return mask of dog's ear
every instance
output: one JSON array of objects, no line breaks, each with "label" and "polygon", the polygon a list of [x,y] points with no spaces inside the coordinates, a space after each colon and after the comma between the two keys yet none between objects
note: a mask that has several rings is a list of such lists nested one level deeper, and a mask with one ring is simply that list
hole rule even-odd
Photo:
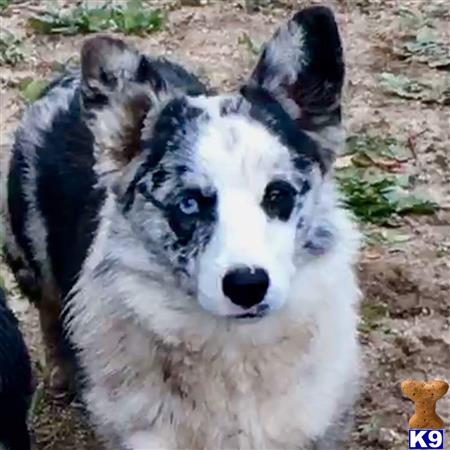
[{"label": "dog's ear", "polygon": [[104,169],[115,169],[119,168],[131,160],[139,151],[140,136],[143,122],[148,111],[161,92],[165,90],[165,83],[148,58],[140,54],[134,49],[121,40],[104,35],[98,35],[85,41],[81,53],[81,99],[86,121],[94,136],[96,156],[99,161],[108,163]]},{"label": "dog's ear", "polygon": [[[271,40],[266,44],[260,59],[255,68],[248,83],[250,87],[262,88],[274,97],[299,126],[319,141],[330,162],[334,155],[343,144],[344,134],[341,119],[341,94],[344,78],[344,65],[342,45],[334,15],[331,10],[325,7],[317,6],[304,9],[297,13],[286,23],[277,30]],[[245,86],[243,91],[245,96]]]}]

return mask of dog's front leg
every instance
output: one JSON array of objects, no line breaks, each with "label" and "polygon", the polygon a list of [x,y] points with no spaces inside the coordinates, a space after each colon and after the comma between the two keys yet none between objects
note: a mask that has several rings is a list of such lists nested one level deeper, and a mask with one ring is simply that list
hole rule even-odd
[{"label": "dog's front leg", "polygon": [[157,432],[149,431],[140,431],[134,433],[127,439],[125,444],[126,450],[174,450],[175,448],[174,444],[169,442],[169,440],[162,437],[157,434]]}]

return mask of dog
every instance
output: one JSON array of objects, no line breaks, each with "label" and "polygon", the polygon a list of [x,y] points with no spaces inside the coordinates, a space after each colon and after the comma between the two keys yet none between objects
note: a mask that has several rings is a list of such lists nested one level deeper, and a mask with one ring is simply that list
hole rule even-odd
[{"label": "dog", "polygon": [[81,50],[81,69],[63,75],[26,113],[15,140],[9,163],[5,204],[6,228],[6,253],[20,286],[34,299],[40,311],[51,383],[64,387],[72,370],[67,346],[73,349],[83,376],[83,397],[99,437],[111,449],[340,449],[358,390],[360,367],[356,330],[359,290],[354,268],[360,239],[356,225],[337,197],[332,176],[333,161],[346,140],[340,111],[345,69],[341,40],[332,11],[319,6],[302,9],[278,29],[266,45],[251,75],[238,91],[217,96],[184,68],[167,60],[143,55],[123,41],[103,34],[87,39]]},{"label": "dog", "polygon": [[0,287],[0,450],[30,450],[30,441],[27,423],[27,417],[33,390],[31,365],[29,355],[21,333],[18,326],[18,322],[12,311],[8,308],[3,290]]}]

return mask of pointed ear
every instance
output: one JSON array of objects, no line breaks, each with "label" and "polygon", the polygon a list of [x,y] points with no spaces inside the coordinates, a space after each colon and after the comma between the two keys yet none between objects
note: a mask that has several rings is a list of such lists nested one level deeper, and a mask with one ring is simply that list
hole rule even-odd
[{"label": "pointed ear", "polygon": [[149,109],[161,91],[165,90],[165,83],[157,72],[148,58],[140,54],[134,49],[121,40],[104,35],[98,35],[85,41],[81,53],[81,100],[87,123],[94,136],[96,147],[96,157],[102,163],[107,162],[105,169],[117,169],[131,160],[139,151],[140,134],[145,117]]},{"label": "pointed ear", "polygon": [[341,120],[341,94],[344,78],[344,66],[342,46],[336,22],[330,9],[318,6],[304,9],[297,13],[285,24],[278,29],[271,40],[267,43],[250,79],[248,86],[262,88],[270,93],[284,108],[300,127],[319,141],[325,152],[330,153],[329,158],[343,146],[344,136]]}]

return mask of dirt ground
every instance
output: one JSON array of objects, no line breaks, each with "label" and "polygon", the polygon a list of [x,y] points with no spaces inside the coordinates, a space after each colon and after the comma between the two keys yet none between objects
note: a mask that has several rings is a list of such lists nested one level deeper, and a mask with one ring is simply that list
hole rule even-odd
[{"label": "dirt ground", "polygon": [[[405,449],[407,445],[407,420],[412,413],[413,405],[402,397],[398,384],[406,378],[426,379],[449,378],[450,366],[450,106],[394,97],[385,93],[380,84],[380,73],[389,72],[427,80],[450,88],[450,72],[432,68],[423,63],[399,60],[391,49],[424,20],[450,45],[450,0],[322,0],[335,9],[344,40],[348,67],[345,113],[349,133],[387,135],[409,142],[412,156],[403,166],[403,170],[414,176],[416,188],[425,192],[441,206],[432,216],[407,216],[395,231],[400,238],[364,246],[359,267],[364,296],[360,333],[364,357],[366,376],[349,449]],[[256,45],[268,38],[278,23],[289,16],[292,11],[316,1],[265,1],[267,5],[256,11],[246,10],[239,1],[203,1],[201,6],[184,6],[175,1],[159,1],[147,2],[168,8],[168,23],[164,30],[149,36],[128,38],[145,52],[164,55],[182,62],[208,80],[211,85],[227,90],[236,87],[249,71],[256,57],[242,41],[245,32]],[[23,79],[49,76],[54,65],[78,54],[83,36],[37,36],[26,29],[27,18],[45,8],[45,1],[20,1],[1,17],[0,25],[22,37],[28,57],[16,67],[2,67],[0,75],[1,95],[1,145],[5,152],[24,107],[18,87]],[[41,381],[32,411],[32,423],[38,450],[99,449],[77,405],[61,405],[47,399]],[[43,357],[35,309],[18,295],[10,275],[3,266],[1,273],[11,294],[12,304],[21,321],[38,375],[42,373]],[[450,395],[439,403],[439,413],[450,426]],[[416,19],[405,22],[404,9],[413,12]],[[446,449],[450,449],[450,435],[448,427]],[[77,2],[59,1],[62,7]]]}]

